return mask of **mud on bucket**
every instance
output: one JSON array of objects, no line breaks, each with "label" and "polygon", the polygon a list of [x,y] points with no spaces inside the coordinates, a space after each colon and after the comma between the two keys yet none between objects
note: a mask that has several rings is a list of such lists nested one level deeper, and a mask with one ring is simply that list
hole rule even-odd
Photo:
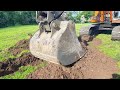
[{"label": "mud on bucket", "polygon": [[75,28],[75,24],[71,21],[61,21],[60,24],[60,30],[56,31],[52,36],[51,38],[51,32],[48,33],[44,32],[41,33],[40,37],[38,37],[38,36],[40,32],[41,31],[37,31],[31,39],[30,42],[30,50],[32,54],[36,57],[53,63],[65,65],[69,65],[75,62],[81,58],[85,53],[85,49],[83,48],[82,47],[76,35]]}]

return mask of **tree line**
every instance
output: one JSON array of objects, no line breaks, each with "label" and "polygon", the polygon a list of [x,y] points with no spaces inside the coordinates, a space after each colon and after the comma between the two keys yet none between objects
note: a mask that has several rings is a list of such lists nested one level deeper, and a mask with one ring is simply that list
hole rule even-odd
[{"label": "tree line", "polygon": [[[35,16],[36,12],[34,11],[0,11],[0,28],[11,26],[20,25],[24,25],[37,24],[36,21],[36,14]],[[92,11],[87,11],[77,12],[75,17],[74,15],[73,17],[74,12],[75,11],[71,12],[70,12],[66,15],[68,15],[68,19],[71,20],[72,20],[76,23],[80,23],[81,21],[81,16],[84,15],[87,20],[92,16],[93,16],[94,12]]]},{"label": "tree line", "polygon": [[0,28],[3,27],[13,26],[18,25],[25,25],[32,24],[36,24],[35,15],[35,11],[0,11]]}]

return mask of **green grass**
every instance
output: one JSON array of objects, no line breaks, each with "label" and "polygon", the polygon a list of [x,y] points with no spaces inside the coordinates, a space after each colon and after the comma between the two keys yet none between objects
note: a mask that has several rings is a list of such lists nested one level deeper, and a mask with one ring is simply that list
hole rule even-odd
[{"label": "green grass", "polygon": [[[23,51],[18,55],[16,57],[11,54],[11,53],[6,50],[11,47],[12,47],[20,40],[29,38],[28,34],[30,33],[33,34],[37,29],[38,28],[37,25],[26,25],[24,26],[18,26],[3,28],[0,29],[0,52],[1,50],[0,55],[0,61],[4,61],[8,59],[9,58],[15,58],[20,57],[23,53],[30,52],[26,50]],[[6,78],[10,78],[10,77],[15,79],[16,78],[24,78],[24,77],[35,69],[35,67],[31,66],[23,66],[25,67],[21,67],[20,69],[26,71],[24,72],[17,72],[13,74],[15,75],[10,74],[12,75],[8,75],[4,77]]]},{"label": "green grass", "polygon": [[29,38],[28,34],[30,34],[31,32],[31,34],[35,33],[36,30],[37,32],[38,26],[36,25],[27,25],[23,26],[16,26],[12,27],[2,28],[0,30],[0,61],[3,61],[14,56],[9,52],[7,52],[7,49],[14,46],[18,41],[24,39],[28,39]]},{"label": "green grass", "polygon": [[27,76],[31,73],[38,69],[39,68],[45,67],[47,64],[48,63],[42,63],[36,66],[30,66],[32,65],[25,66],[21,66],[18,71],[12,74],[11,74],[4,76],[0,77],[0,79],[26,79],[26,75]]},{"label": "green grass", "polygon": [[92,23],[87,23],[81,24],[77,23],[76,25],[75,23],[76,32],[77,36],[79,36],[79,32],[81,27],[87,26],[91,24]]},{"label": "green grass", "polygon": [[2,28],[0,30],[0,50],[3,50],[10,47],[16,45],[14,44],[20,40],[29,38],[28,34],[30,33],[34,33],[38,28],[37,25],[27,25],[23,26],[16,26],[12,27]]},{"label": "green grass", "polygon": [[95,38],[98,38],[102,40],[102,43],[99,47],[100,51],[101,51],[107,55],[113,58],[114,59],[118,60],[119,62],[120,60],[120,41],[112,41],[111,39],[111,35],[101,34],[100,34]]},{"label": "green grass", "polygon": [[[96,37],[97,38],[98,38],[102,40],[102,44],[98,47],[100,51],[101,51],[108,56],[109,56],[114,59],[117,60],[117,65],[119,69],[120,67],[120,41],[112,41],[111,39],[111,35],[101,34]],[[117,73],[115,74],[120,75],[120,72],[117,72],[119,73]],[[120,79],[120,76],[118,76],[117,79]]]},{"label": "green grass", "polygon": [[1,79],[25,79],[27,75],[28,75],[32,72],[36,70],[37,67],[33,66],[29,66],[31,65],[27,66],[22,66],[18,69],[20,70],[12,74],[1,77],[0,78]]},{"label": "green grass", "polygon": [[[16,56],[14,56],[9,52],[6,50],[11,47],[12,47],[20,40],[27,39],[29,38],[28,34],[33,34],[37,31],[38,27],[37,25],[27,25],[23,26],[18,26],[3,28],[0,29],[0,61],[4,61],[8,59],[9,58],[17,58],[21,56],[22,54],[30,52],[29,50],[25,50],[21,52],[21,53]],[[32,72],[36,70],[36,69],[40,67],[44,67],[45,65],[46,64],[41,64],[37,66],[24,66],[20,67],[20,69],[16,72],[12,74],[1,77],[0,78],[3,79],[23,79]]]}]

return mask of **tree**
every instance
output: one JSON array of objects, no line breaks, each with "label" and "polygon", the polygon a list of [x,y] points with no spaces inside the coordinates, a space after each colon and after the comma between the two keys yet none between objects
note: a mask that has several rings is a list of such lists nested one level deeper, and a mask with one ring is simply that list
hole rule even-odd
[{"label": "tree", "polygon": [[81,17],[81,23],[85,23],[86,21],[86,19],[83,14]]},{"label": "tree", "polygon": [[[88,19],[94,15],[94,11],[72,11],[70,12],[69,12],[68,16],[70,21],[71,20],[72,20],[76,23],[80,23],[81,21],[81,16],[84,15],[88,22]],[[72,15],[76,14],[75,15],[75,16]]]},{"label": "tree", "polygon": [[19,21],[22,25],[31,24],[35,24],[36,20],[35,19],[35,11],[22,11],[20,17],[20,21]]},{"label": "tree", "polygon": [[6,27],[7,26],[8,16],[7,18],[7,13],[3,11],[0,11],[0,27]]},{"label": "tree", "polygon": [[87,20],[94,15],[94,11],[83,11],[80,16],[84,15]]},{"label": "tree", "polygon": [[69,12],[68,15],[68,20],[76,21],[75,20],[73,16],[72,17],[72,12]]}]

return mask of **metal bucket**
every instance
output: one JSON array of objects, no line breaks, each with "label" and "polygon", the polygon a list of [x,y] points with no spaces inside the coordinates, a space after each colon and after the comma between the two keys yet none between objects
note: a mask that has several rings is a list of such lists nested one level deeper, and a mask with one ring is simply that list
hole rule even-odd
[{"label": "metal bucket", "polygon": [[30,42],[30,50],[32,54],[36,57],[53,63],[65,65],[69,65],[75,62],[84,56],[85,52],[86,52],[84,48],[83,49],[76,35],[75,28],[75,24],[71,21],[61,21],[60,24],[60,30],[57,30],[51,37],[52,32],[45,32],[45,31],[40,34],[40,37],[38,37],[38,36],[40,32],[41,31],[37,31],[31,39]]}]

